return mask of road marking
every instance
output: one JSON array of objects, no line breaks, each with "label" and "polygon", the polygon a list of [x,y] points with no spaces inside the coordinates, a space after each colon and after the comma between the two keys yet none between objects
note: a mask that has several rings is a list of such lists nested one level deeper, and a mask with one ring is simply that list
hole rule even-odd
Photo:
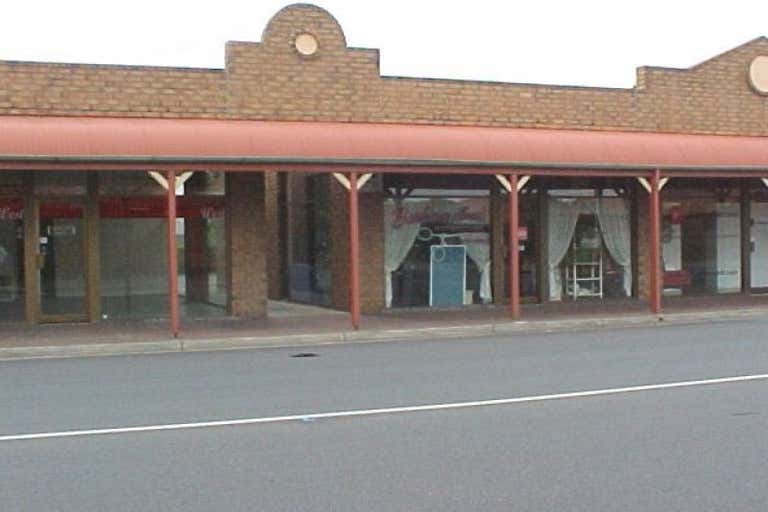
[{"label": "road marking", "polygon": [[751,375],[633,386],[625,387],[500,399],[395,407],[374,409],[342,411],[240,419],[185,423],[125,427],[9,435],[0,436],[0,442],[11,441],[31,440],[149,432],[209,428],[279,423],[299,421],[312,421],[322,419],[331,419],[445,410],[517,404],[558,400],[582,398],[638,392],[753,381],[768,380],[768,374]]}]

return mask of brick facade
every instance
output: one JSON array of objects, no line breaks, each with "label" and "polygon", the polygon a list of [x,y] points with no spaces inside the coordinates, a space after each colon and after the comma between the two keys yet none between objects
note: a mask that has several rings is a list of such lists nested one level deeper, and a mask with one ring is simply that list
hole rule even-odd
[{"label": "brick facade", "polygon": [[[768,38],[761,37],[688,69],[638,68],[635,88],[617,89],[388,77],[380,76],[378,50],[349,48],[341,27],[329,13],[312,5],[298,4],[284,8],[270,20],[259,42],[231,42],[226,45],[224,69],[193,69],[0,61],[0,115],[120,116],[397,123],[637,131],[768,136],[768,97],[751,90],[746,71],[753,58],[768,54]],[[281,296],[285,249],[280,247],[281,234],[274,221],[281,217],[276,174],[252,177],[232,176],[228,187],[230,218],[232,311],[238,314],[262,314],[268,285],[258,270],[264,268],[264,251],[268,252],[271,296]],[[383,237],[381,197],[374,194],[361,195],[361,234],[363,311],[374,311],[383,305],[382,259]],[[342,309],[349,303],[346,291],[346,203],[343,190],[331,182],[334,200],[333,219],[333,305]],[[301,56],[293,46],[300,32],[315,35],[320,46],[315,56]],[[645,289],[645,229],[638,232],[639,288]],[[501,287],[502,243],[494,240],[494,288]],[[643,227],[645,201],[639,200],[638,227]],[[494,221],[494,239],[500,235],[499,223]],[[494,216],[504,212],[501,204],[494,206]],[[267,189],[266,212],[263,193]]]},{"label": "brick facade", "polygon": [[[193,69],[0,61],[0,114],[227,118],[250,119],[403,123],[622,130],[713,134],[768,135],[768,98],[756,94],[749,86],[746,71],[753,58],[768,53],[768,38],[761,37],[689,69],[639,68],[635,88],[617,89],[388,77],[380,77],[378,50],[348,48],[341,28],[329,13],[310,5],[292,5],[277,13],[266,27],[260,43],[228,42],[225,69]],[[319,41],[319,52],[313,57],[302,57],[293,48],[294,37],[303,32],[313,33]]]}]

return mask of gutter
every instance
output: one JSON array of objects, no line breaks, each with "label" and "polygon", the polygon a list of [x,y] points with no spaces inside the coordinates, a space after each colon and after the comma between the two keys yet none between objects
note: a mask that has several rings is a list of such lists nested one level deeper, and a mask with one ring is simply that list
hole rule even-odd
[{"label": "gutter", "polygon": [[276,157],[272,156],[149,156],[127,155],[0,155],[0,162],[4,163],[99,164],[144,164],[169,165],[189,164],[274,165],[331,165],[359,167],[425,167],[449,169],[455,167],[493,170],[506,169],[521,169],[531,174],[536,174],[536,170],[599,170],[651,172],[657,170],[673,172],[741,172],[764,176],[768,175],[768,163],[763,165],[696,165],[638,164],[591,162],[496,161],[474,160],[383,158]]}]

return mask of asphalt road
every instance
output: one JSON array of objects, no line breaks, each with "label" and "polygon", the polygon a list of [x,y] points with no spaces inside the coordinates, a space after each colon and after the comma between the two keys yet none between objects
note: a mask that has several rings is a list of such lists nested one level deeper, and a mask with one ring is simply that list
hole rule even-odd
[{"label": "asphalt road", "polygon": [[[3,511],[192,510],[575,510],[763,511],[768,509],[768,380],[519,404],[244,426],[0,442],[0,507]],[[10,362],[0,363],[0,435],[244,418],[504,398],[768,373],[768,321],[751,320],[729,323],[536,335],[491,339],[403,342],[313,348],[318,357],[293,358],[297,350],[277,349],[251,351]]]}]

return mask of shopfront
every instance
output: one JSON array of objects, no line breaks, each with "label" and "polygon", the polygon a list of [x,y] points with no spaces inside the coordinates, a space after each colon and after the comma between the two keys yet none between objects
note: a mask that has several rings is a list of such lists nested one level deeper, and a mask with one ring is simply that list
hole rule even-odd
[{"label": "shopfront", "polygon": [[220,69],[191,69],[0,61],[0,270],[0,320],[37,323],[169,317],[172,335],[179,334],[179,319],[227,315],[264,319],[268,297],[350,311],[351,325],[357,329],[362,315],[407,308],[479,308],[508,305],[510,317],[520,318],[522,302],[646,301],[652,315],[662,314],[662,298],[768,292],[768,125],[763,114],[768,106],[768,39],[758,38],[688,69],[638,68],[635,87],[615,89],[380,76],[378,51],[348,47],[343,29],[331,14],[313,5],[297,4],[282,9],[264,28],[262,42],[228,42]]},{"label": "shopfront", "polygon": [[[483,185],[476,188],[456,188],[457,180],[434,178],[431,187],[391,188],[385,201],[385,274],[386,304],[387,308],[457,306],[504,303],[509,294],[507,274],[509,266],[509,223],[506,218],[503,195],[494,195],[487,179],[474,182]],[[556,180],[540,178],[529,182],[520,195],[518,235],[519,269],[519,294],[525,302],[565,301],[626,298],[635,296],[636,222],[634,215],[634,183],[630,180]],[[405,180],[393,177],[387,181],[397,183]],[[546,296],[539,295],[543,289],[549,290]],[[412,181],[424,183],[424,178]]]},{"label": "shopfront", "polygon": [[[3,173],[4,192],[17,195],[0,198],[0,320],[8,322],[34,321],[43,323],[82,322],[112,319],[165,317],[168,313],[167,214],[164,189],[149,173],[59,172]],[[184,306],[183,313],[190,318],[225,314],[227,304],[224,181],[220,175],[200,173],[187,180],[177,191],[179,204],[175,226],[179,260],[179,296]]]}]

